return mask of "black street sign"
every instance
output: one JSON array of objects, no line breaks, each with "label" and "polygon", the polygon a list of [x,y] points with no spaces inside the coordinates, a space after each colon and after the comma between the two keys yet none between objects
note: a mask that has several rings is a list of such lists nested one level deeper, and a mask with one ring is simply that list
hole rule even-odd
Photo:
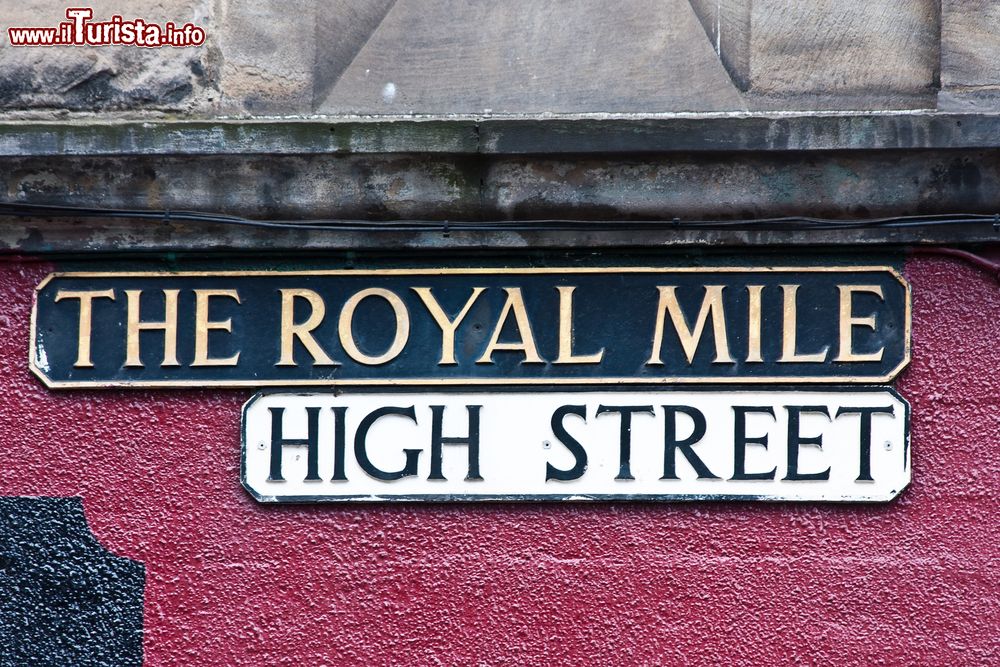
[{"label": "black street sign", "polygon": [[56,273],[36,288],[30,366],[49,387],[124,386],[440,386],[659,385],[693,383],[877,383],[891,381],[909,361],[910,295],[906,281],[891,267],[690,268],[614,267],[590,268],[481,268],[151,273]]}]

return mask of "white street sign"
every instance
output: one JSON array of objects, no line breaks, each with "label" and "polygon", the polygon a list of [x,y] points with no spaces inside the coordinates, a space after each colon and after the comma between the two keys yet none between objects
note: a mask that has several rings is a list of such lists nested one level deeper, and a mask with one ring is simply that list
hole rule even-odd
[{"label": "white street sign", "polygon": [[258,394],[244,406],[242,480],[244,487],[260,502],[547,500],[756,500],[884,502],[896,497],[910,481],[909,406],[892,388],[853,388],[816,391],[738,391],[704,390],[629,392],[488,393]]}]

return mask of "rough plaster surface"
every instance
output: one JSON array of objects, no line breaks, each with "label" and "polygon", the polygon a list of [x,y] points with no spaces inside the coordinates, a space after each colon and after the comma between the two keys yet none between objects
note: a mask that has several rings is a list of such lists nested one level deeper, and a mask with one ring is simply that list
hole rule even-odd
[{"label": "rough plaster surface", "polygon": [[885,505],[601,504],[261,507],[238,484],[240,406],[250,393],[237,391],[79,391],[51,394],[27,371],[26,352],[32,288],[55,266],[14,260],[0,269],[0,363],[4,400],[0,413],[4,466],[0,495],[81,496],[93,534],[111,551],[146,564],[145,653],[149,665],[184,664],[624,664],[991,664],[1000,660],[1000,595],[996,575],[1000,557],[1000,472],[993,450],[1000,424],[995,373],[1000,361],[994,313],[1000,311],[1000,287],[989,277],[959,262],[923,257],[905,266],[914,290],[913,362],[898,385],[913,406],[913,483],[896,502]]},{"label": "rough plaster surface", "polygon": [[81,498],[50,498],[0,497],[0,627],[0,667],[76,665],[99,667],[123,667],[142,664],[143,599],[144,569],[141,564],[109,554],[94,538],[87,524]]}]

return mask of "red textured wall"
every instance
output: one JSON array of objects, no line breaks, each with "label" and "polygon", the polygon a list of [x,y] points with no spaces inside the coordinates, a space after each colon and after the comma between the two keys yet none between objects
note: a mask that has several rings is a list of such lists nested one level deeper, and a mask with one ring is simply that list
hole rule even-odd
[{"label": "red textured wall", "polygon": [[1000,287],[987,275],[956,261],[921,256],[905,267],[914,292],[913,361],[897,386],[913,406],[913,485],[894,503],[874,506],[723,504],[592,504],[264,507],[251,500],[238,484],[240,408],[249,391],[47,391],[26,369],[31,290],[53,267],[35,262],[0,266],[0,367],[4,400],[0,401],[0,495],[82,496],[92,530],[108,549],[146,563],[145,650],[147,664],[652,664],[836,663],[841,664],[996,664],[1000,657]]}]

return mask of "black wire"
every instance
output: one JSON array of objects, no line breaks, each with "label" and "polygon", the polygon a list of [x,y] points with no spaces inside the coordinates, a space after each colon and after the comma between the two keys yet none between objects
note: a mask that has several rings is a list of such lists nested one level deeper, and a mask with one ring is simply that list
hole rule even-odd
[{"label": "black wire", "polygon": [[641,230],[719,230],[732,229],[755,230],[850,230],[880,228],[902,228],[989,224],[1000,234],[1000,216],[992,214],[938,214],[843,220],[808,217],[785,217],[732,220],[624,220],[620,221],[552,219],[502,220],[464,222],[433,220],[398,220],[380,221],[358,220],[308,220],[288,221],[256,220],[235,216],[188,211],[120,209],[0,202],[0,216],[23,217],[57,217],[156,220],[164,223],[191,222],[290,230],[314,230],[376,232],[537,231],[618,231]]}]

